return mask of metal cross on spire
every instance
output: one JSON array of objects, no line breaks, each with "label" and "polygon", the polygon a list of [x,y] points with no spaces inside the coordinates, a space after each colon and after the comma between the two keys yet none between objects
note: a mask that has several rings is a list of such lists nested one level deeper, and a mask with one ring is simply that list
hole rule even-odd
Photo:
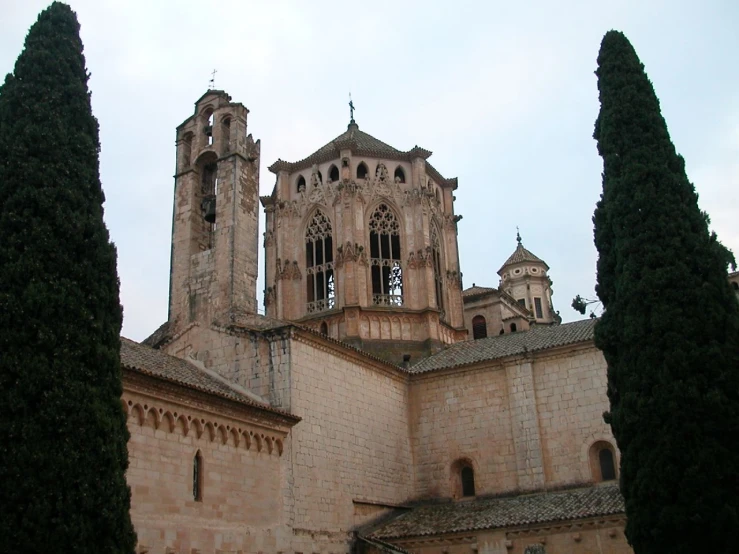
[{"label": "metal cross on spire", "polygon": [[217,71],[218,70],[214,69],[211,74],[211,78],[209,82],[209,90],[213,90],[214,88],[215,74],[216,76]]},{"label": "metal cross on spire", "polygon": [[350,123],[354,123],[354,112],[355,108],[351,97],[351,93],[349,93],[349,97],[350,117]]}]

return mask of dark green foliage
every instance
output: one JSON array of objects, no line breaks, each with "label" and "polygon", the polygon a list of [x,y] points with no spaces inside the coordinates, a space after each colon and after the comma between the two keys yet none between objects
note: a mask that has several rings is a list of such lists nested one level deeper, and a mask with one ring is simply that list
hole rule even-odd
[{"label": "dark green foliage", "polygon": [[597,70],[601,107],[594,134],[604,163],[603,192],[594,215],[596,245],[599,252],[597,292],[605,311],[596,329],[596,342],[608,361],[608,393],[612,409],[606,416],[621,449],[621,485],[628,515],[627,536],[637,554],[716,552],[721,554],[739,551],[735,535],[739,525],[739,306],[727,280],[727,266],[734,258],[708,230],[708,218],[698,207],[696,193],[685,172],[684,162],[672,144],[653,89],[631,44],[621,32],[609,31],[602,41]]},{"label": "dark green foliage", "polygon": [[103,221],[103,198],[98,169],[99,140],[97,120],[92,116],[85,64],[76,16],[65,4],[55,3],[43,12],[30,30],[13,72],[0,89],[0,407],[0,552],[132,553],[136,542],[129,514],[130,492],[125,480],[128,434],[121,405],[120,332],[122,317],[116,268],[116,254]]}]

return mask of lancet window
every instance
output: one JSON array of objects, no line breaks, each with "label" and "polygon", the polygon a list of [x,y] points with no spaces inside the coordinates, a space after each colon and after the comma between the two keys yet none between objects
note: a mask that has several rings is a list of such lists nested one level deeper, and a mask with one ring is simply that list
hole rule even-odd
[{"label": "lancet window", "polygon": [[376,208],[369,220],[370,240],[370,253],[372,292],[372,301],[374,305],[389,306],[401,306],[403,302],[403,274],[401,260],[400,231],[400,225],[394,213],[384,202]]},{"label": "lancet window", "polygon": [[434,275],[436,305],[440,312],[440,318],[445,319],[444,293],[443,284],[441,254],[441,247],[438,233],[435,227],[431,227],[432,262]]},{"label": "lancet window", "polygon": [[335,305],[335,289],[332,227],[330,221],[321,211],[317,210],[311,219],[306,231],[306,256],[307,310],[308,314],[320,312],[332,309]]}]

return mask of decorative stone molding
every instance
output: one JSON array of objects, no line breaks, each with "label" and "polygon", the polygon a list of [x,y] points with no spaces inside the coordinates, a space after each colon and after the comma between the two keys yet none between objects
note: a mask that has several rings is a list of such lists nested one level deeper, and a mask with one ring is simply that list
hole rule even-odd
[{"label": "decorative stone molding", "polygon": [[265,451],[269,454],[274,453],[281,457],[283,450],[283,441],[278,437],[267,435],[257,430],[233,426],[206,419],[158,408],[130,400],[124,397],[122,402],[127,418],[133,418],[140,426],[151,425],[154,429],[172,433],[178,432],[186,437],[191,435],[195,438],[240,448],[242,445],[247,450]]},{"label": "decorative stone molding", "polygon": [[447,271],[447,280],[451,286],[459,287],[461,283],[461,273],[456,271]]},{"label": "decorative stone molding", "polygon": [[269,230],[262,234],[264,238],[263,242],[263,246],[265,247],[272,246],[274,242],[274,232],[271,230]]},{"label": "decorative stone molding", "polygon": [[302,274],[299,268],[297,261],[293,261],[285,260],[283,265],[280,258],[277,258],[276,265],[276,280],[291,280],[293,279],[298,280],[302,279]]},{"label": "decorative stone molding", "polygon": [[276,300],[276,287],[267,287],[264,292],[264,303],[265,307],[272,305]]},{"label": "decorative stone molding", "polygon": [[350,261],[355,262],[359,261],[363,266],[368,266],[369,264],[364,247],[358,243],[352,243],[348,240],[345,245],[339,245],[336,250],[335,267],[339,268],[345,263]]},{"label": "decorative stone molding", "polygon": [[415,252],[410,252],[407,263],[407,267],[413,269],[418,268],[431,267],[433,262],[432,261],[432,250],[430,246],[428,246],[424,249],[420,249]]}]

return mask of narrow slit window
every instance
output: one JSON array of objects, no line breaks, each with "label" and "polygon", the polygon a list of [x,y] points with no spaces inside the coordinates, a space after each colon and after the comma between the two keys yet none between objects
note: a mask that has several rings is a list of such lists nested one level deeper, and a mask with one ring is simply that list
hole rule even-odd
[{"label": "narrow slit window", "polygon": [[194,457],[193,462],[193,499],[196,501],[202,501],[203,490],[203,460],[201,452],[199,450]]},{"label": "narrow slit window", "polygon": [[441,244],[439,239],[439,235],[435,227],[432,227],[431,234],[432,257],[432,261],[434,273],[435,293],[436,304],[440,312],[440,318],[445,321],[446,318],[444,300],[444,286],[442,272],[441,249]]},{"label": "narrow slit window", "polygon": [[536,318],[542,319],[543,317],[542,303],[541,298],[537,297],[534,298],[535,312]]},{"label": "narrow slit window", "polygon": [[462,496],[465,497],[470,497],[475,496],[475,491],[474,472],[472,467],[467,466],[463,466],[461,470]]}]

